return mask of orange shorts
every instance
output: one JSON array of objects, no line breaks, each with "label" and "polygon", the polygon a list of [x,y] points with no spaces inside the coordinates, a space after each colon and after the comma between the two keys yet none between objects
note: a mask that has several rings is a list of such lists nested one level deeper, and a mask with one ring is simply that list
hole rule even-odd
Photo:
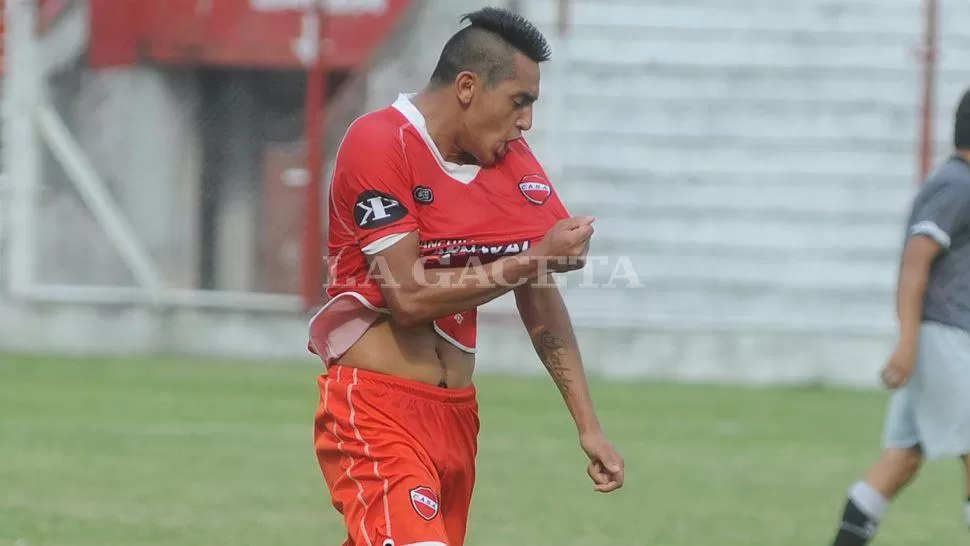
[{"label": "orange shorts", "polygon": [[475,386],[462,389],[444,389],[394,377],[347,367],[332,366],[327,375],[319,377],[321,397],[315,423],[315,450],[335,508],[344,516],[349,536],[343,546],[459,546],[463,544],[474,483],[479,423]]}]

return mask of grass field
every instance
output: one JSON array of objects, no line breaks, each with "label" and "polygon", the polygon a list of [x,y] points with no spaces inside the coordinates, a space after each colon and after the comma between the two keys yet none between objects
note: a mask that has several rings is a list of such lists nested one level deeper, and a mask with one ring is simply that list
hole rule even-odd
[{"label": "grass field", "polygon": [[[344,533],[330,506],[311,449],[311,422],[317,396],[314,380],[321,368],[310,365],[268,365],[166,360],[115,361],[0,357],[0,543],[24,546],[189,545],[340,545]],[[478,482],[468,545],[654,545],[679,546],[826,545],[831,538],[845,490],[877,451],[885,394],[795,389],[757,389],[595,382],[593,386],[604,424],[627,461],[627,487],[608,497],[592,492],[571,424],[549,380],[481,378],[479,382],[483,424]],[[960,474],[956,462],[932,464],[894,507],[875,545],[965,544],[969,533],[962,527]]]}]

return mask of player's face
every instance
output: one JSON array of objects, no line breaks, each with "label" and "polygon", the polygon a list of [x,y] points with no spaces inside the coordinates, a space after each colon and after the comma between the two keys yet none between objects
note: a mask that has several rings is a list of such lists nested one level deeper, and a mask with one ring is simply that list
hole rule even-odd
[{"label": "player's face", "polygon": [[522,133],[530,129],[533,121],[533,103],[538,99],[540,75],[539,65],[520,53],[516,53],[514,58],[515,66],[515,75],[491,88],[483,84],[477,85],[466,113],[465,136],[461,145],[465,152],[475,157],[479,164],[487,167],[499,162],[508,150],[508,143],[521,137]]}]

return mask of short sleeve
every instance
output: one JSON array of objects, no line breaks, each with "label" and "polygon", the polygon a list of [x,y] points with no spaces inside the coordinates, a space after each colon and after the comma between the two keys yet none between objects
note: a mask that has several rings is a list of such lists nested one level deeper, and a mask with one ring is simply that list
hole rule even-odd
[{"label": "short sleeve", "polygon": [[950,248],[951,236],[959,230],[970,225],[970,184],[957,180],[947,180],[923,188],[915,200],[908,228],[909,236],[922,235],[932,237],[943,249]]},{"label": "short sleeve", "polygon": [[408,233],[419,229],[411,189],[411,178],[397,129],[391,124],[380,124],[359,120],[348,132],[337,156],[334,171],[332,191],[337,198],[335,203],[340,221],[353,232],[361,249],[368,255],[388,247]]}]

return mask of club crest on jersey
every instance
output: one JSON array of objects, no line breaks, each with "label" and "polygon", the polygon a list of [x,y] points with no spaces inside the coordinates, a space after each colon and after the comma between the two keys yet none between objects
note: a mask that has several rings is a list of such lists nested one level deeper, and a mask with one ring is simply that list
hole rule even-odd
[{"label": "club crest on jersey", "polygon": [[520,181],[519,186],[520,191],[527,200],[534,204],[539,205],[544,205],[551,195],[552,191],[551,187],[545,179],[539,175],[533,174],[524,176]]},{"label": "club crest on jersey", "polygon": [[437,495],[431,488],[424,486],[420,486],[410,490],[410,498],[412,506],[419,516],[428,521],[432,520],[438,515],[439,509],[439,503]]},{"label": "club crest on jersey", "polygon": [[408,212],[407,208],[394,196],[374,190],[368,190],[361,193],[357,198],[354,209],[354,217],[358,226],[364,229],[377,229],[393,223],[407,216]]},{"label": "club crest on jersey", "polygon": [[418,186],[414,189],[413,194],[414,199],[417,203],[426,204],[432,204],[434,200],[433,192],[431,188],[424,186]]}]

